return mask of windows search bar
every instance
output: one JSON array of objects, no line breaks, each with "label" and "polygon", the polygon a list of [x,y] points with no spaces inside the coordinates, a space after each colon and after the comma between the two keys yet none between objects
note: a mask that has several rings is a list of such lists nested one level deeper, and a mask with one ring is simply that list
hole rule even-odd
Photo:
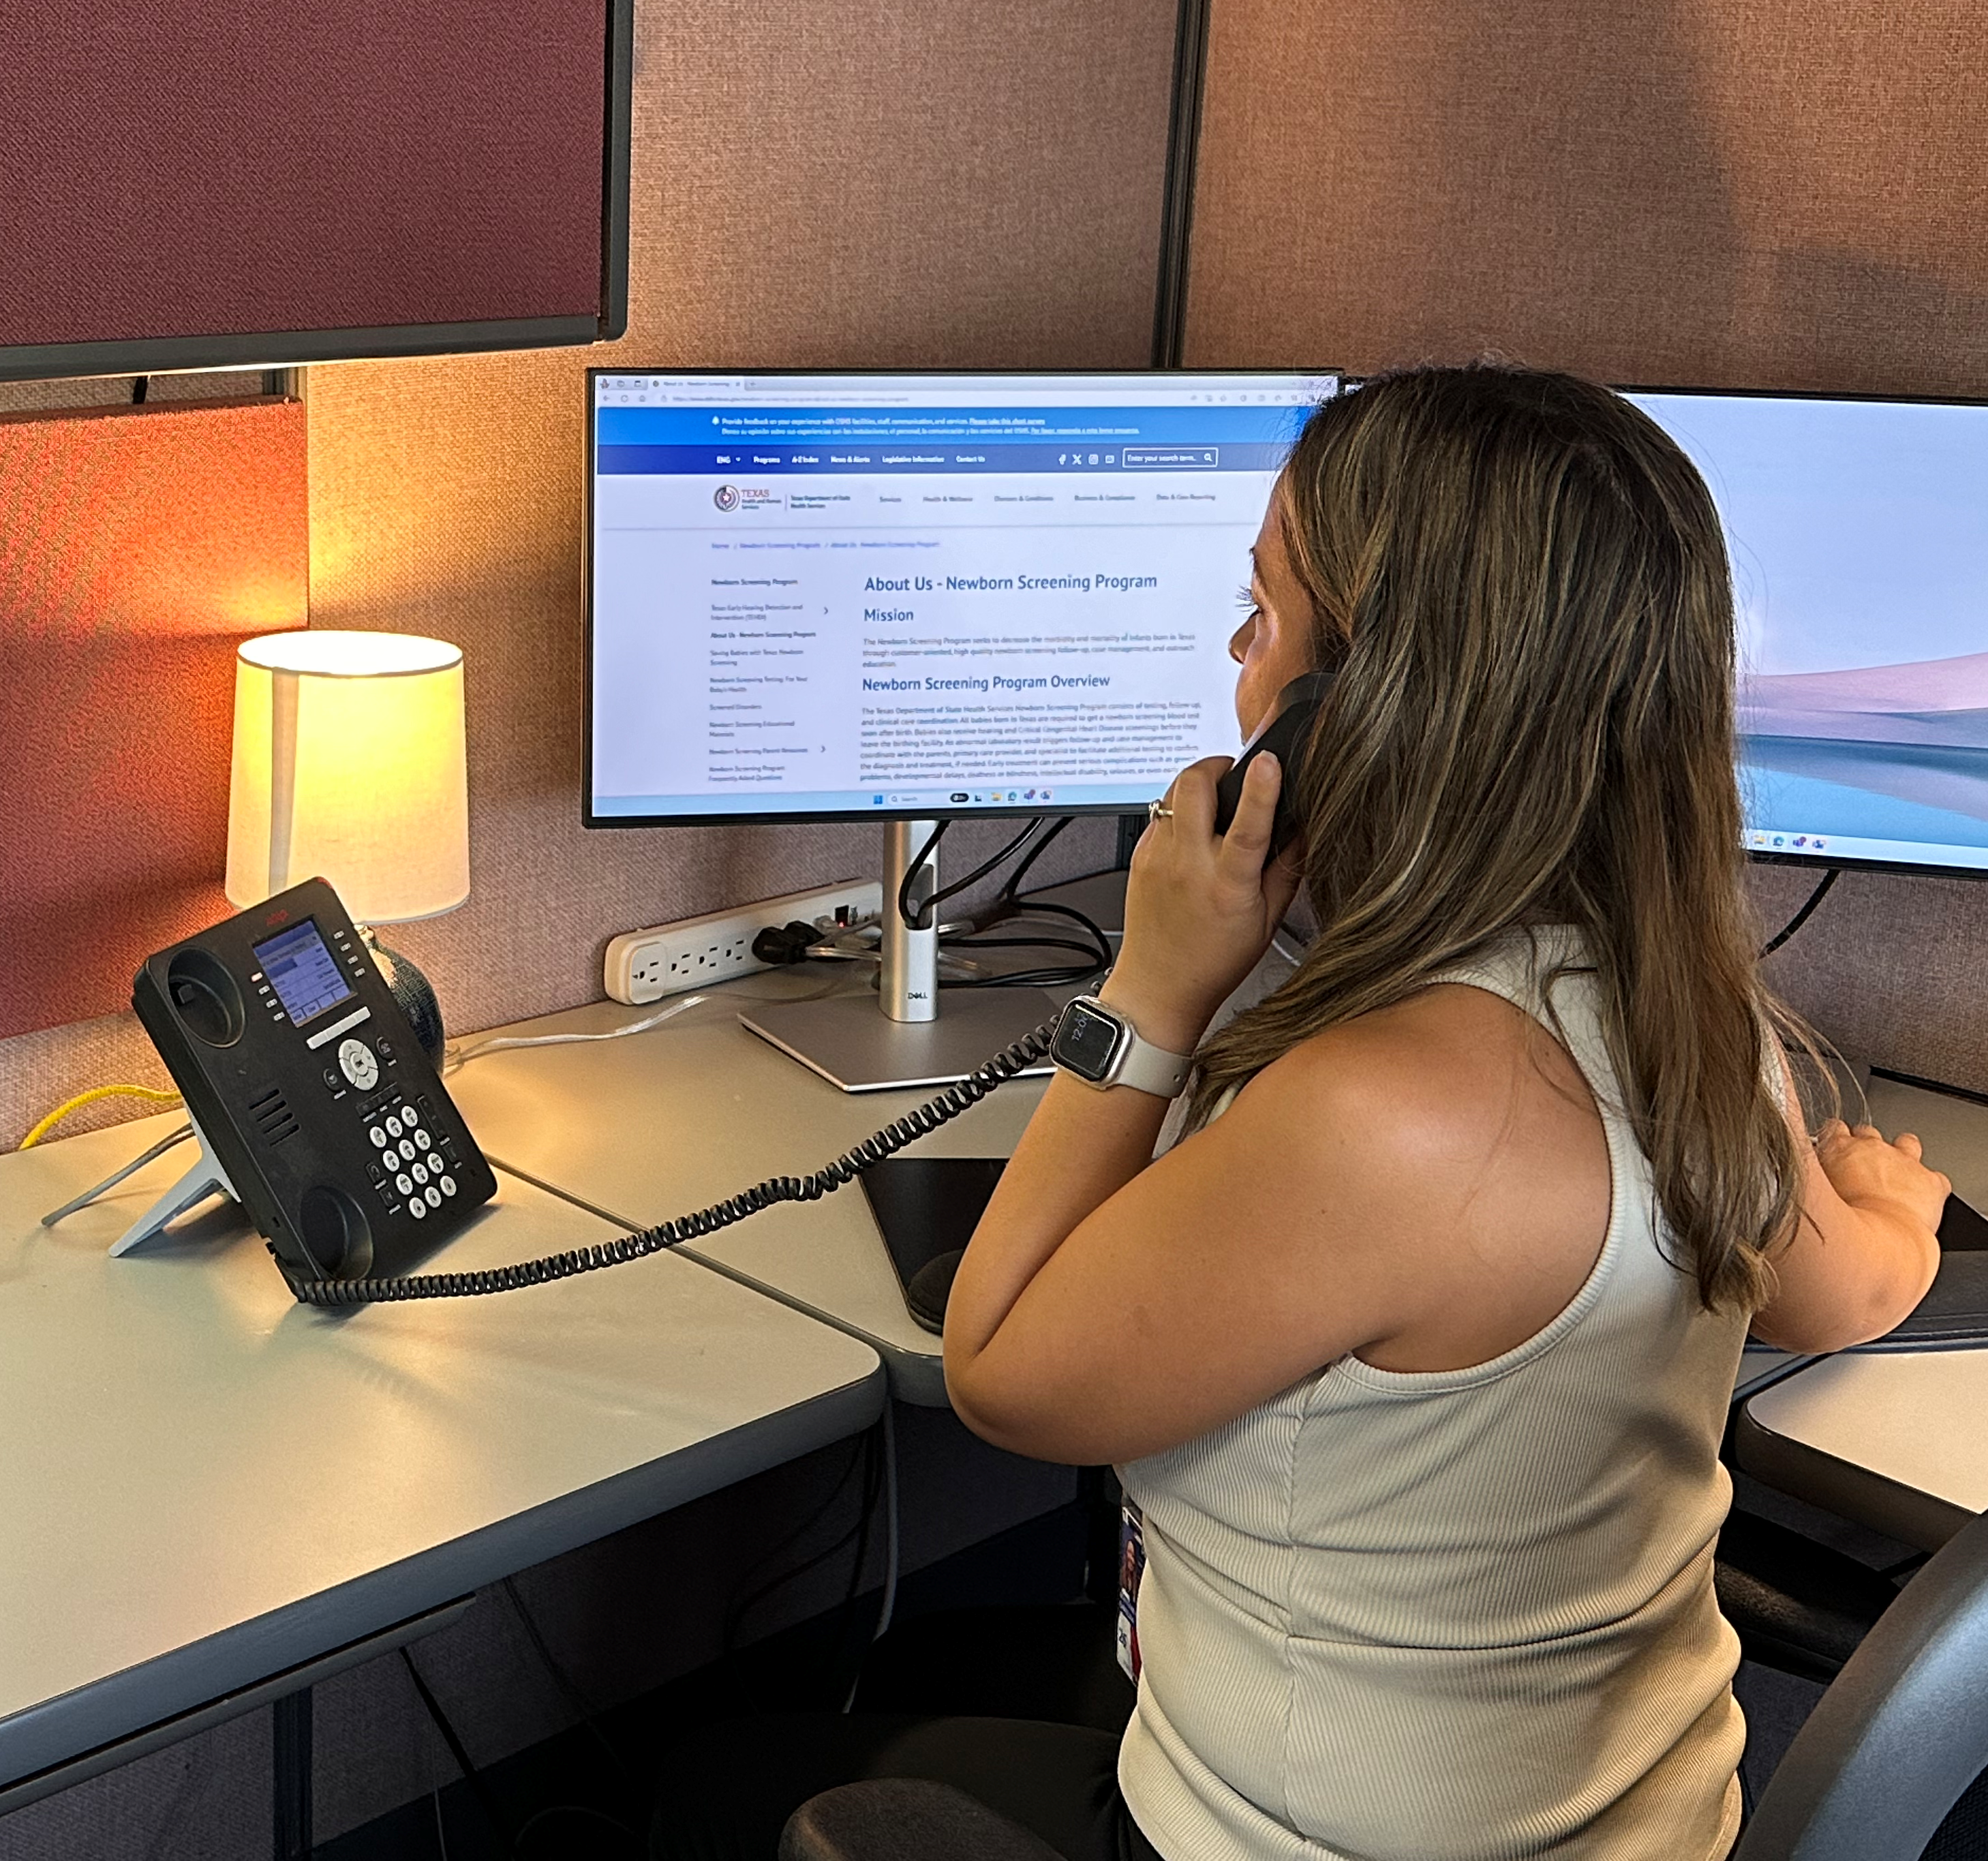
[{"label": "windows search bar", "polygon": [[1124,445],[1121,448],[1121,468],[1173,470],[1206,470],[1219,468],[1219,448],[1212,446],[1161,447]]}]

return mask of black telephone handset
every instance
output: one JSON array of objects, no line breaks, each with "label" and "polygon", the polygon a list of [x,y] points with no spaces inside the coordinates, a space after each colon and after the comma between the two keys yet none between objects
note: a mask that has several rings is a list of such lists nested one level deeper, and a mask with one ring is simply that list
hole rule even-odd
[{"label": "black telephone handset", "polygon": [[399,1274],[458,1230],[496,1191],[495,1176],[331,886],[314,878],[146,959],[134,981],[134,1007],[185,1099],[189,1115],[292,1285]]},{"label": "black telephone handset", "polygon": [[1284,773],[1273,825],[1270,857],[1280,852],[1301,831],[1296,803],[1302,754],[1318,708],[1337,675],[1332,670],[1309,672],[1286,685],[1279,695],[1272,714],[1217,784],[1215,826],[1218,833],[1226,833],[1239,804],[1248,766],[1255,757],[1266,750],[1276,755]]}]

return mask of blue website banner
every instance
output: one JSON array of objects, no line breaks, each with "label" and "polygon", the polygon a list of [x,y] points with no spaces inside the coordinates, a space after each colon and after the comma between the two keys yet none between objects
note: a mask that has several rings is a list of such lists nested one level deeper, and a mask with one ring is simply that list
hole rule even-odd
[{"label": "blue website banner", "polygon": [[1290,447],[1310,410],[1289,405],[1189,407],[870,407],[826,405],[802,407],[604,407],[597,412],[596,439],[599,446],[675,446],[763,441],[771,444],[916,445],[1020,444],[1090,448],[1128,443],[1176,447],[1236,443]]},{"label": "blue website banner", "polygon": [[1290,443],[1233,442],[1194,445],[1128,445],[1093,441],[1081,448],[1069,444],[996,445],[972,448],[860,444],[793,446],[602,444],[597,448],[596,471],[603,476],[691,475],[739,472],[762,475],[792,474],[952,474],[1121,471],[1181,473],[1221,471],[1275,472],[1287,455]]}]

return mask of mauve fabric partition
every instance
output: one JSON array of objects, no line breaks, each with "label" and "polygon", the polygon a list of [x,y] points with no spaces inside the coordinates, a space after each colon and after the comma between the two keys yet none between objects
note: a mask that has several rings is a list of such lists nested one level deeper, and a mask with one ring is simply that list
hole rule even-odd
[{"label": "mauve fabric partition", "polygon": [[6,8],[0,32],[0,346],[597,315],[600,306],[607,7],[604,0],[82,0]]},{"label": "mauve fabric partition", "polygon": [[145,954],[230,911],[223,891],[235,647],[245,636],[300,626],[306,618],[308,550],[305,409],[292,400],[0,418],[0,1036],[127,1008],[132,974]]}]

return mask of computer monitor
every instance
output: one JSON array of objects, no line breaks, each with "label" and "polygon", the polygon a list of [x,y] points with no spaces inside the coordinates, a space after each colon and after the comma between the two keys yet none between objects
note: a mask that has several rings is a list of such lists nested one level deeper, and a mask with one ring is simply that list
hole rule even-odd
[{"label": "computer monitor", "polygon": [[707,373],[592,372],[587,819],[591,826],[1129,811],[1144,808],[1188,762],[1238,748],[1227,643],[1272,481],[1307,410],[1337,386],[1333,375],[1150,371],[1109,373]]},{"label": "computer monitor", "polygon": [[1988,405],[1949,401],[1625,390],[1676,439],[1706,477],[1728,532],[1740,630],[1740,755],[1746,848],[1758,858],[1808,864],[1979,875],[1988,870]]},{"label": "computer monitor", "polygon": [[1189,762],[1239,748],[1228,646],[1272,484],[1310,409],[1337,389],[1335,374],[1293,372],[726,373],[590,371],[586,818],[590,826],[875,819],[885,826],[880,1006],[837,998],[749,1010],[746,1024],[847,1090],[957,1078],[1042,1021],[1053,1005],[1037,991],[973,991],[941,1017],[932,914],[896,909],[901,895],[919,907],[938,883],[929,844],[941,823],[973,816],[1142,811]]}]

